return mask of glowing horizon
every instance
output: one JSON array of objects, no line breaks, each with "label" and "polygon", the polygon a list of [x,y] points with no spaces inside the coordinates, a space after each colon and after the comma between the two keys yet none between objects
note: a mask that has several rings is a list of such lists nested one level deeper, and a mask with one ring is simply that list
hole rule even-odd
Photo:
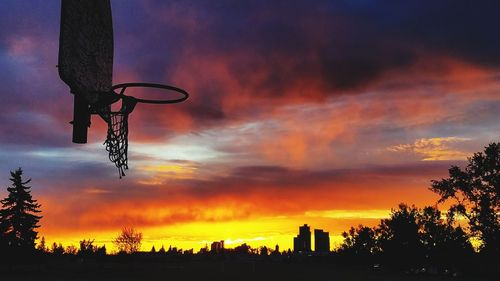
[{"label": "glowing horizon", "polygon": [[[254,248],[264,246],[273,250],[277,244],[281,250],[293,250],[293,239],[298,233],[298,228],[308,221],[315,222],[315,224],[307,223],[311,228],[311,232],[315,229],[322,229],[328,232],[328,227],[337,230],[333,233],[329,233],[332,250],[338,247],[343,239],[341,235],[342,230],[347,232],[349,223],[355,221],[371,226],[379,223],[380,219],[389,217],[390,210],[347,211],[339,210],[329,210],[322,216],[314,212],[307,212],[303,216],[287,217],[267,217],[257,221],[251,220],[232,222],[207,222],[201,223],[197,222],[171,226],[172,227],[152,227],[136,230],[143,233],[143,242],[141,246],[141,251],[148,251],[154,246],[157,251],[163,246],[167,251],[170,246],[185,250],[192,249],[196,252],[215,241],[225,240],[225,248],[233,248],[244,243]],[[120,232],[102,231],[94,231],[83,237],[79,234],[69,234],[60,236],[51,234],[44,236],[46,245],[50,246],[54,243],[61,243],[64,247],[71,245],[78,246],[79,241],[86,239],[94,239],[95,245],[105,245],[109,253],[113,253],[116,249],[113,243],[113,238],[117,236]],[[347,219],[347,223],[329,220],[333,213],[335,218]],[[43,233],[43,228],[39,235],[39,242]],[[314,233],[311,237],[314,246]],[[199,233],[201,228],[205,233]],[[301,221],[305,222],[294,226]],[[290,231],[291,226],[295,228]]]}]

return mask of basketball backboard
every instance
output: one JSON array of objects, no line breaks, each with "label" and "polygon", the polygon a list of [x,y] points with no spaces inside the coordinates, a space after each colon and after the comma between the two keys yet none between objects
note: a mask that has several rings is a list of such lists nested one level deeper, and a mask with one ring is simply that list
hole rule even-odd
[{"label": "basketball backboard", "polygon": [[74,96],[73,133],[73,143],[87,143],[87,130],[90,125],[90,105],[94,104],[99,101],[99,96],[109,93],[112,87],[113,55],[113,32],[110,0],[62,0],[58,66],[59,76],[70,88],[71,92]]}]

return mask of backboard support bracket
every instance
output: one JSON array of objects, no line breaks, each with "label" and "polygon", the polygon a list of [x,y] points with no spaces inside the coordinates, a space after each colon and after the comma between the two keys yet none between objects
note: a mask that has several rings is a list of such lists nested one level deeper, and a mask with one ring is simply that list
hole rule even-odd
[{"label": "backboard support bracket", "polygon": [[82,144],[87,143],[87,139],[88,129],[90,126],[91,115],[89,105],[85,97],[81,94],[73,93],[74,98],[74,102],[73,121],[71,122],[73,126],[73,132],[72,139],[73,143],[78,143]]}]

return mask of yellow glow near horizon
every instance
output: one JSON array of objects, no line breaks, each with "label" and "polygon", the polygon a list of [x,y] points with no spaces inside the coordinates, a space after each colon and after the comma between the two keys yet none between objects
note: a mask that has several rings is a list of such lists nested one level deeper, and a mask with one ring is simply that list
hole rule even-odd
[{"label": "yellow glow near horizon", "polygon": [[150,165],[140,166],[139,169],[145,172],[153,173],[155,175],[151,179],[139,181],[139,183],[144,184],[151,185],[162,184],[164,180],[168,178],[171,179],[189,179],[194,177],[197,168],[192,166],[186,165],[173,165],[175,164],[168,165],[160,164],[158,165]]},{"label": "yellow glow near horizon", "polygon": [[310,211],[306,212],[306,216],[321,217],[339,219],[355,218],[356,219],[377,219],[388,218],[390,215],[390,210],[324,210],[320,211]]},{"label": "yellow glow near horizon", "polygon": [[[277,244],[281,251],[293,248],[293,239],[298,233],[298,227],[306,223],[311,227],[311,233],[315,229],[322,229],[330,233],[331,249],[338,247],[342,242],[343,238],[341,236],[342,231],[347,231],[350,226],[355,226],[360,223],[371,226],[379,222],[379,217],[384,217],[391,211],[385,210],[330,210],[328,211],[309,211],[297,216],[281,216],[254,218],[245,220],[221,221],[198,221],[150,227],[135,227],[135,229],[143,233],[142,251],[148,251],[154,246],[158,251],[163,245],[166,250],[170,246],[186,250],[192,249],[196,252],[206,246],[210,247],[211,242],[224,240],[227,248],[233,248],[244,243],[254,248],[264,246],[274,249]],[[116,250],[112,241],[120,233],[120,229],[113,231],[94,231],[82,234],[70,233],[65,234],[59,233],[44,233],[43,228],[38,236],[45,236],[46,244],[50,246],[54,242],[61,243],[65,246],[73,245],[77,247],[81,239],[95,239],[95,245],[105,245],[110,254]],[[312,235],[312,245],[314,245],[314,235]]]}]

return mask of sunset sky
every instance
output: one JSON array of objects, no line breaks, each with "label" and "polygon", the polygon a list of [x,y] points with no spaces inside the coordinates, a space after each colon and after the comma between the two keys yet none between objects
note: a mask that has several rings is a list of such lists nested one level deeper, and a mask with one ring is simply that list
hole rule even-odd
[{"label": "sunset sky", "polygon": [[138,105],[129,120],[129,169],[121,180],[103,145],[106,135],[106,124],[98,117],[93,116],[88,145],[71,143],[72,95],[57,74],[60,0],[1,0],[0,5],[0,197],[5,198],[10,172],[22,166],[26,178],[32,178],[32,194],[43,206],[39,237],[69,245],[90,237],[112,249],[111,241],[123,227],[134,227],[144,234],[143,250],[163,245],[198,249],[215,240],[225,240],[230,247],[244,243],[291,248],[299,226],[305,223],[330,232],[333,247],[339,244],[341,232],[358,223],[374,225],[401,202],[422,206],[435,204],[437,197],[428,189],[431,180],[445,177],[450,164],[464,165],[466,157],[499,139],[500,125],[500,2],[496,1],[245,1],[152,1],[112,0],[115,50],[113,83],[142,82],[165,83],[183,88],[191,94],[190,99],[182,104],[164,106]]}]

